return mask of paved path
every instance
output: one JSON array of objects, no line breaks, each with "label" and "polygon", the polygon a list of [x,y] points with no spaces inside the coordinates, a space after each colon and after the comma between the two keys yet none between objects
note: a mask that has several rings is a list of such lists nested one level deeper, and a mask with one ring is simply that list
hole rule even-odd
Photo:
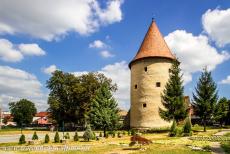
[{"label": "paved path", "polygon": [[[212,154],[225,154],[224,150],[221,148],[221,146],[220,142],[213,142],[211,146]],[[227,133],[230,132],[230,130],[228,129],[224,130],[223,130],[213,135],[219,136],[222,136]]]}]

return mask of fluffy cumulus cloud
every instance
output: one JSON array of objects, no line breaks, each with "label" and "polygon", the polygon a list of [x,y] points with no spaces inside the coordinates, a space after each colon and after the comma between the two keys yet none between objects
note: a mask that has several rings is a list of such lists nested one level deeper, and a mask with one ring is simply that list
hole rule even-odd
[{"label": "fluffy cumulus cloud", "polygon": [[31,100],[39,107],[46,105],[45,101],[45,97],[41,90],[42,86],[40,82],[38,80],[34,75],[19,69],[17,69],[7,66],[0,66],[0,100],[2,104],[4,109],[7,109],[8,105],[9,102],[13,101],[17,101],[22,98],[25,98]]},{"label": "fluffy cumulus cloud", "polygon": [[68,32],[73,31],[81,35],[86,35],[96,31],[102,26],[116,22],[122,21],[122,15],[121,6],[123,2],[122,0],[109,0],[103,5],[103,1],[95,0],[68,0],[70,1],[62,0],[57,1],[55,0],[46,0],[32,1],[24,0],[16,1],[6,0],[2,0],[0,3],[0,34],[14,34],[19,33],[29,35],[33,37],[43,39],[49,41],[65,36]]},{"label": "fluffy cumulus cloud", "polygon": [[111,53],[111,52],[107,50],[102,50],[104,51],[100,51],[100,55],[104,58],[110,58],[115,56],[115,55]]},{"label": "fluffy cumulus cloud", "polygon": [[213,70],[215,69],[217,65],[222,63],[226,60],[230,58],[230,56],[226,51],[218,52],[217,49],[211,46],[208,41],[208,37],[203,35],[194,36],[192,33],[189,33],[183,30],[177,30],[165,36],[165,39],[169,46],[172,51],[174,52],[181,62],[181,68],[184,74],[184,82],[187,83],[192,80],[192,73],[194,73],[198,71],[201,71],[206,65],[209,70]]},{"label": "fluffy cumulus cloud", "polygon": [[218,9],[210,10],[210,9],[205,12],[202,17],[202,21],[203,27],[206,33],[215,41],[216,41],[217,45],[222,46],[227,45],[225,44],[230,44],[230,19],[230,8],[225,10],[221,10],[217,8]]},{"label": "fluffy cumulus cloud", "polygon": [[97,40],[93,41],[93,42],[89,44],[89,48],[96,48],[101,49],[102,48],[106,48],[107,46],[105,43],[100,40]]},{"label": "fluffy cumulus cloud", "polygon": [[18,45],[14,44],[8,40],[6,39],[0,39],[0,59],[7,62],[17,62],[21,61],[24,57],[24,55],[30,55],[40,56],[45,54],[45,51],[40,48],[37,44],[20,44]]},{"label": "fluffy cumulus cloud", "polygon": [[219,82],[222,84],[230,84],[230,75],[225,78],[227,79],[223,79],[222,81]]},{"label": "fluffy cumulus cloud", "polygon": [[[118,89],[114,94],[115,99],[117,100],[120,108],[129,110],[130,98],[130,71],[128,67],[128,64],[124,61],[120,61],[122,62],[115,62],[117,63],[107,65],[102,68],[103,69],[98,70],[98,72],[102,73],[107,77],[112,79],[113,83],[116,83],[118,87]],[[77,76],[88,73],[87,71],[83,71],[81,72],[73,72],[73,74],[75,74]]]},{"label": "fluffy cumulus cloud", "polygon": [[56,65],[50,65],[50,66],[42,69],[42,71],[46,74],[50,75],[55,71],[58,69]]}]

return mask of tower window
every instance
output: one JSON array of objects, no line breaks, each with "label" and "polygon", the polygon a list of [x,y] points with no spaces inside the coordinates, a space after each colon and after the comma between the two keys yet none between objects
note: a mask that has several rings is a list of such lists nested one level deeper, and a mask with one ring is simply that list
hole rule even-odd
[{"label": "tower window", "polygon": [[145,72],[147,72],[147,67],[144,67]]},{"label": "tower window", "polygon": [[135,89],[137,89],[137,84],[135,84]]},{"label": "tower window", "polygon": [[161,87],[161,83],[160,82],[156,82],[156,87]]},{"label": "tower window", "polygon": [[147,106],[147,104],[145,103],[143,103],[143,108],[146,108]]}]

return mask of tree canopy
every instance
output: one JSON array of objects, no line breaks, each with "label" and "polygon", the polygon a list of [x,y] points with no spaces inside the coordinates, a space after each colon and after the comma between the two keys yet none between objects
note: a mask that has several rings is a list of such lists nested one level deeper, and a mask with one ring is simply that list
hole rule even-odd
[{"label": "tree canopy", "polygon": [[80,125],[85,126],[90,121],[89,118],[91,102],[95,95],[97,90],[101,87],[102,84],[106,83],[111,91],[115,92],[117,88],[116,84],[112,84],[112,80],[107,78],[101,73],[89,73],[78,76],[76,76],[70,73],[65,73],[58,70],[53,73],[51,78],[47,82],[47,86],[50,90],[48,101],[49,106],[48,111],[50,111],[53,119],[55,119],[58,124],[61,124],[63,121],[76,123]]},{"label": "tree canopy", "polygon": [[169,79],[161,96],[163,106],[165,107],[163,108],[159,108],[159,113],[161,117],[162,118],[167,121],[175,120],[177,122],[186,118],[188,111],[184,102],[184,90],[181,72],[180,66],[180,62],[176,59],[177,60],[174,60],[169,73]]},{"label": "tree canopy", "polygon": [[215,121],[220,123],[221,127],[223,123],[225,123],[225,125],[230,117],[228,117],[228,111],[229,113],[228,109],[229,105],[228,107],[229,104],[227,103],[229,103],[227,99],[228,98],[222,97],[224,98],[221,98],[218,102],[215,107],[214,113],[214,117]]},{"label": "tree canopy", "polygon": [[9,103],[9,108],[13,117],[13,120],[20,126],[22,126],[24,124],[30,124],[32,121],[34,115],[36,114],[37,110],[34,103],[26,99],[22,99],[17,102],[13,102]]},{"label": "tree canopy", "polygon": [[194,109],[195,114],[199,116],[202,119],[204,127],[204,131],[206,131],[206,126],[207,120],[211,120],[209,119],[213,116],[215,104],[216,104],[218,97],[216,88],[217,88],[216,84],[213,80],[210,72],[205,68],[202,73],[195,89],[195,93],[193,93],[193,97],[194,101],[193,103]]}]

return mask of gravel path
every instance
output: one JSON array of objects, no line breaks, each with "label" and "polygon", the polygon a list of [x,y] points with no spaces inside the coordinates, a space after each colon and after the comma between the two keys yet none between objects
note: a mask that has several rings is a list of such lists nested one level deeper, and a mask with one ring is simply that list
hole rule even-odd
[{"label": "gravel path", "polygon": [[[224,150],[221,148],[221,146],[220,142],[213,142],[211,146],[212,154],[225,154]],[[223,130],[213,135],[219,136],[222,136],[227,133],[230,132],[230,130],[228,129],[224,130]]]}]

